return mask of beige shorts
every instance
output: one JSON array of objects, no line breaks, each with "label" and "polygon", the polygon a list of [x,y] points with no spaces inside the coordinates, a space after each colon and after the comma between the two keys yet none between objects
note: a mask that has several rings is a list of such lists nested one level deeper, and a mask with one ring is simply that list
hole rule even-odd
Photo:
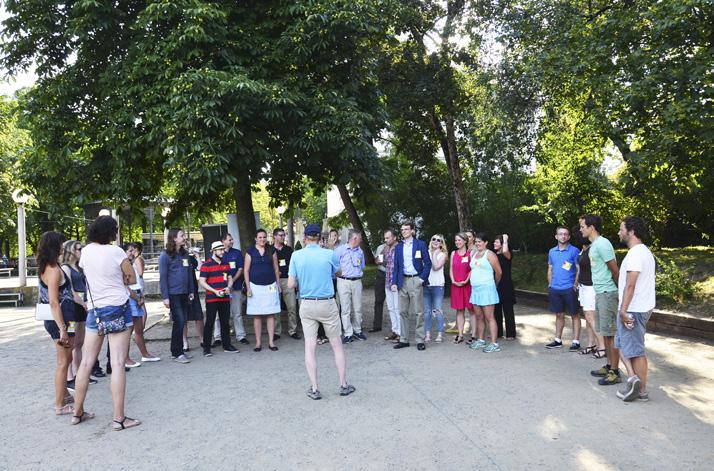
[{"label": "beige shorts", "polygon": [[321,323],[324,328],[326,336],[330,339],[341,337],[341,327],[339,310],[335,298],[326,300],[314,300],[304,299],[300,301],[300,308],[299,313],[302,324],[305,339],[316,339],[319,326]]}]

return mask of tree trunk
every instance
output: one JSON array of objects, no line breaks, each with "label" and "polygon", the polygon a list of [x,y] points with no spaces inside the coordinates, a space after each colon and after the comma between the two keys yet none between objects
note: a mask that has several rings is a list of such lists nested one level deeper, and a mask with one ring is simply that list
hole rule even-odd
[{"label": "tree trunk", "polygon": [[430,114],[430,119],[435,132],[439,140],[445,157],[454,194],[456,208],[460,231],[472,230],[472,223],[461,172],[456,143],[454,124],[453,118],[446,116],[446,133],[436,113],[433,110]]},{"label": "tree trunk", "polygon": [[354,229],[361,231],[363,235],[361,246],[365,256],[365,263],[371,265],[375,263],[373,254],[366,237],[364,227],[353,203],[346,186],[340,183],[336,184],[350,221]]},{"label": "tree trunk", "polygon": [[237,183],[234,189],[234,197],[236,204],[236,211],[240,245],[243,252],[249,247],[254,245],[254,240],[256,229],[255,216],[252,201],[252,195],[250,179],[247,174],[240,172],[235,175],[237,179]]}]

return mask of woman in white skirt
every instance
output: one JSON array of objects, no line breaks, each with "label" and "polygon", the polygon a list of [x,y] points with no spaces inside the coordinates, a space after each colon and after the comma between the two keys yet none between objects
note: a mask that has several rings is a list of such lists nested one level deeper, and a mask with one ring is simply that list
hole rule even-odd
[{"label": "woman in white skirt", "polygon": [[247,315],[253,316],[256,341],[254,352],[262,351],[262,318],[266,316],[270,351],[277,351],[278,347],[274,345],[275,320],[280,313],[280,285],[276,282],[279,278],[279,268],[277,255],[267,243],[267,232],[260,228],[256,233],[256,245],[245,250],[244,271],[247,300]]}]

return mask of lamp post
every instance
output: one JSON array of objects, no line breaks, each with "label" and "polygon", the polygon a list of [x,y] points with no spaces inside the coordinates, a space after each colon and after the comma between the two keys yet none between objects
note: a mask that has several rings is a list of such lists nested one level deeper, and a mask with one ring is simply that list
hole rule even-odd
[{"label": "lamp post", "polygon": [[23,189],[16,189],[12,194],[12,198],[17,206],[18,230],[18,251],[19,259],[18,270],[20,287],[25,287],[27,284],[26,275],[27,277],[26,246],[26,238],[25,205],[29,199],[29,195],[25,193]]},{"label": "lamp post", "polygon": [[284,206],[280,206],[276,208],[276,210],[279,216],[279,225],[282,230],[283,227],[283,221],[282,217],[285,212],[286,212],[286,208]]},{"label": "lamp post", "polygon": [[164,246],[166,246],[168,240],[168,236],[169,230],[167,226],[167,218],[170,212],[170,207],[166,206],[162,208],[161,215],[163,219],[164,231]]}]

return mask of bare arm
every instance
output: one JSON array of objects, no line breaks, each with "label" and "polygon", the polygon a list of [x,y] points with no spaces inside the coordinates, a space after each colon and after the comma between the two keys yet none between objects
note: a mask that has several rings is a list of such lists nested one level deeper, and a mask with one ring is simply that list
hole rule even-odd
[{"label": "bare arm", "polygon": [[293,290],[297,289],[298,285],[298,281],[295,277],[291,276],[289,276],[288,279],[288,288],[292,290]]},{"label": "bare arm", "polygon": [[128,258],[125,258],[121,263],[120,267],[122,271],[124,280],[124,284],[128,286],[136,283],[136,276],[133,269],[132,265]]},{"label": "bare arm", "polygon": [[548,267],[547,276],[548,286],[552,285],[551,284],[553,271],[552,273],[552,265],[549,264]]},{"label": "bare arm", "polygon": [[448,257],[442,256],[444,257],[438,257],[441,253],[443,256],[443,252],[437,252],[432,260],[432,270],[437,271],[441,269],[445,264],[445,262]]},{"label": "bare arm", "polygon": [[275,274],[276,280],[277,290],[280,294],[281,290],[280,285],[280,276],[279,263],[277,254],[274,250],[273,253],[272,258],[273,262],[273,266]]},{"label": "bare arm", "polygon": [[627,311],[634,295],[634,293],[639,274],[639,272],[632,271],[628,271],[626,277],[626,284],[624,288],[623,297],[620,308],[620,314],[622,323],[628,328],[632,328],[633,323],[627,316]]},{"label": "bare arm", "polygon": [[576,275],[573,287],[574,290],[577,290],[578,288],[579,283],[580,267],[579,263],[576,263]]},{"label": "bare arm", "polygon": [[60,337],[57,341],[58,344],[66,348],[70,348],[70,342],[65,321],[61,311],[60,302],[59,288],[62,281],[62,270],[57,267],[49,267],[42,275],[42,279],[48,288],[48,299],[50,306],[52,316],[60,331]]},{"label": "bare arm", "polygon": [[243,267],[239,268],[238,267],[236,274],[232,277],[231,278],[230,286],[231,286],[243,275],[244,269]]},{"label": "bare arm", "polygon": [[252,259],[250,255],[246,253],[244,260],[244,277],[246,290],[246,294],[249,296],[251,295],[250,282],[250,275],[249,275]]},{"label": "bare arm", "polygon": [[495,281],[498,286],[502,277],[502,270],[499,262],[497,256],[493,252],[489,251],[487,255],[489,263],[490,263],[494,271]]},{"label": "bare arm", "polygon": [[511,254],[508,241],[510,237],[506,234],[502,234],[502,254],[506,259],[510,260],[512,255]]},{"label": "bare arm", "polygon": [[616,259],[613,259],[609,261],[608,260],[607,265],[611,272],[613,281],[614,281],[615,285],[618,285],[619,279],[619,268],[618,268]]},{"label": "bare arm", "polygon": [[136,259],[135,258],[134,265],[138,276],[143,276],[145,269],[145,262],[143,258],[144,257],[140,257]]},{"label": "bare arm", "polygon": [[453,263],[454,257],[458,256],[457,255],[457,251],[453,251],[451,255],[450,265],[449,274],[452,284],[457,285],[458,287],[456,280],[454,279],[453,268]]}]

